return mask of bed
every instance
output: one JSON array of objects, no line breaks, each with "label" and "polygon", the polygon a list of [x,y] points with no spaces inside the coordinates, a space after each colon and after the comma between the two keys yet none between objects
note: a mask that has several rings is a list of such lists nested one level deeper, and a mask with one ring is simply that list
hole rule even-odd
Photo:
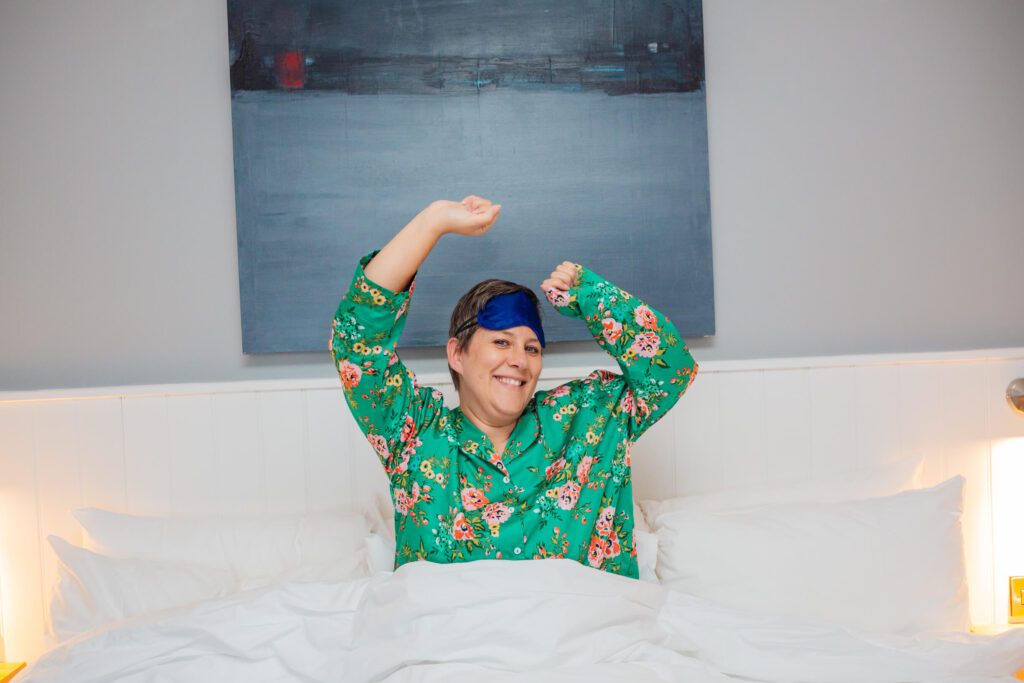
[{"label": "bed", "polygon": [[[1024,664],[1024,628],[983,636],[970,628],[1006,622],[1005,588],[997,580],[1013,563],[993,537],[992,453],[1024,435],[1024,421],[1004,409],[1000,392],[1012,377],[1024,375],[1024,349],[1006,349],[952,354],[702,363],[702,375],[673,412],[641,439],[633,453],[641,581],[601,572],[571,560],[493,561],[447,565],[413,562],[394,571],[386,481],[348,417],[334,382],[314,380],[101,389],[0,395],[0,447],[7,476],[0,491],[0,523],[6,551],[1,569],[5,658],[29,661],[15,681],[425,681],[442,680],[819,681],[1011,681]],[[570,368],[545,375],[548,386],[591,370]],[[420,376],[452,397],[443,377]],[[944,396],[925,411],[920,396]]]}]

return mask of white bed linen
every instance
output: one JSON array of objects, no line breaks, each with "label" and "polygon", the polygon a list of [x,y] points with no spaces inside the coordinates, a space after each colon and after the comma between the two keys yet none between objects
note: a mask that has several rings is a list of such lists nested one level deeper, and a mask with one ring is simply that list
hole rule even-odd
[{"label": "white bed linen", "polygon": [[320,512],[299,515],[166,517],[136,515],[93,508],[81,508],[72,513],[83,529],[86,549],[116,558],[131,558],[209,566],[232,572],[238,581],[259,585],[287,572],[304,576],[309,580],[342,580],[367,576],[365,541],[370,530],[368,513],[348,511]]},{"label": "white bed linen", "polygon": [[1014,680],[1009,675],[1024,665],[1024,630],[991,637],[961,633],[916,637],[859,634],[836,627],[759,616],[654,585],[591,569],[571,560],[494,561],[447,565],[415,561],[392,572],[341,582],[277,583],[184,607],[127,619],[70,639],[49,651],[19,677],[19,683],[182,681],[467,681],[494,680],[723,682],[738,676],[757,681],[873,682]]},{"label": "white bed linen", "polygon": [[970,621],[961,521],[964,478],[959,475],[935,486],[887,496],[834,503],[782,503],[715,512],[684,508],[661,515],[658,520],[659,553],[656,570],[663,585],[728,605],[769,614],[833,622],[850,628],[878,632],[915,634],[926,631],[965,631]]}]

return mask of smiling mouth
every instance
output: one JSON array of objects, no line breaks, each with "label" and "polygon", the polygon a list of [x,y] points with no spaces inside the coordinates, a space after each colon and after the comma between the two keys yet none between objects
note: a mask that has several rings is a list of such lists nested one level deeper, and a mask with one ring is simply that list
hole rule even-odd
[{"label": "smiling mouth", "polygon": [[501,376],[493,376],[498,382],[510,387],[518,388],[525,385],[525,381],[509,377]]}]

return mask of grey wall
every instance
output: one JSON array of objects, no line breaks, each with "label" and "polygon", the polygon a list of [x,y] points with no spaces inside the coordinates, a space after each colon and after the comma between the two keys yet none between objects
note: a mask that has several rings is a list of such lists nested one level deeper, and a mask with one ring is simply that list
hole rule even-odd
[{"label": "grey wall", "polygon": [[[1024,253],[1024,1],[798,1],[717,0],[704,4],[717,336],[688,340],[698,360],[1024,346],[1019,273]],[[327,354],[246,356],[241,353],[225,4],[214,0],[112,1],[4,0],[0,13],[0,390],[333,375]],[[546,363],[563,366],[598,364],[604,358],[591,342],[572,342],[550,347]],[[403,355],[417,371],[443,371],[441,349],[414,349]],[[403,196],[410,218],[435,196]],[[338,269],[338,296],[351,277],[347,265]]]}]

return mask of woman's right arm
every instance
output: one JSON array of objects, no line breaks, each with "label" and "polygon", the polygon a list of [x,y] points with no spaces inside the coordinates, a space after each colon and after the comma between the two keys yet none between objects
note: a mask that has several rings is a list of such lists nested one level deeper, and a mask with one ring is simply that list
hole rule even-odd
[{"label": "woman's right arm", "polygon": [[460,203],[442,200],[433,202],[419,214],[389,242],[365,268],[366,277],[393,291],[403,291],[409,286],[416,272],[442,235],[448,232],[463,234],[484,234],[498,218],[501,206],[471,194]]},{"label": "woman's right arm", "polygon": [[418,214],[397,234],[387,243],[365,267],[365,276],[379,285],[394,292],[404,292],[410,285],[417,271],[442,235],[436,212],[432,210],[433,203]]},{"label": "woman's right arm", "polygon": [[372,445],[391,479],[407,470],[408,456],[416,446],[416,431],[440,414],[444,404],[440,392],[417,385],[414,374],[403,365],[395,350],[405,323],[410,298],[415,287],[415,274],[441,236],[448,233],[482,234],[493,224],[501,207],[471,195],[460,203],[441,200],[433,203],[417,215],[383,248],[360,259],[348,290],[337,308],[332,325],[330,347],[346,400],[360,428]]}]

